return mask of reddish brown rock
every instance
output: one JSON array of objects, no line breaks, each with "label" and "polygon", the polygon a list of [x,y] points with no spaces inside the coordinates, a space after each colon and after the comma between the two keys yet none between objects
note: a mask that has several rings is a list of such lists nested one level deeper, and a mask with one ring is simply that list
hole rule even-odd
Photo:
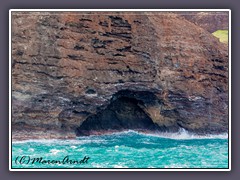
[{"label": "reddish brown rock", "polygon": [[12,17],[12,121],[13,131],[21,129],[29,129],[38,131],[75,132],[80,135],[91,131],[135,129],[142,130],[177,131],[180,127],[198,133],[219,133],[228,131],[228,55],[227,46],[221,43],[208,32],[188,21],[174,14],[158,13],[124,13],[120,12],[82,13],[77,12],[65,13],[30,12],[26,13],[13,12]]},{"label": "reddish brown rock", "polygon": [[223,11],[221,12],[213,12],[209,11],[203,12],[180,12],[180,11],[176,13],[179,14],[187,20],[195,24],[212,33],[218,30],[228,30],[229,24],[228,12]]}]

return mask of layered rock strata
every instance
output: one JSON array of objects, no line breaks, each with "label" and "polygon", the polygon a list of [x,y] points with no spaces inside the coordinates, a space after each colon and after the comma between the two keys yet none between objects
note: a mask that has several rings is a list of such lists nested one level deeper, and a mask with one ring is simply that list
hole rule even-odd
[{"label": "layered rock strata", "polygon": [[218,30],[228,30],[229,24],[229,13],[224,11],[220,12],[213,12],[209,11],[201,12],[180,12],[180,11],[176,13],[179,14],[187,20],[201,27],[211,33],[212,33]]},{"label": "layered rock strata", "polygon": [[74,132],[78,135],[87,135],[95,131],[134,129],[165,131],[176,131],[180,128],[184,128],[189,131],[197,133],[219,133],[228,132],[228,48],[207,31],[184,19],[175,14],[168,13],[116,12],[97,12],[93,13],[67,12],[12,12],[12,124],[13,132],[22,130],[44,132],[50,131],[63,132]]}]

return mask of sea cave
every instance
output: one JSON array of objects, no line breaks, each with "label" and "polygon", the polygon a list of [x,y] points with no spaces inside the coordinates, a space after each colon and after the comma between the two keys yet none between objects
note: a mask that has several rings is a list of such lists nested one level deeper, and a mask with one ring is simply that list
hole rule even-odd
[{"label": "sea cave", "polygon": [[96,114],[89,117],[80,125],[76,132],[77,136],[84,136],[99,133],[112,132],[128,130],[145,131],[152,131],[161,130],[162,128],[152,121],[151,117],[145,112],[143,107],[147,104],[155,103],[157,100],[156,96],[152,93],[148,92],[139,92],[129,91],[121,91],[114,95],[112,99],[110,104],[104,109]]}]

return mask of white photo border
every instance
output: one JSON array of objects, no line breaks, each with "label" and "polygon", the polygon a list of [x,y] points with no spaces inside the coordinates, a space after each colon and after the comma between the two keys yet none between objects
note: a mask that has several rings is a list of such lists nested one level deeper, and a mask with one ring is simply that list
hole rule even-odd
[{"label": "white photo border", "polygon": [[[231,9],[10,9],[9,12],[9,171],[231,171],[231,113]],[[204,12],[228,12],[229,14],[228,19],[229,17],[228,41],[228,55],[229,59],[228,66],[229,66],[228,71],[229,76],[228,89],[229,93],[228,94],[229,99],[228,112],[229,121],[228,144],[228,168],[212,168],[214,169],[208,168],[153,168],[155,169],[147,168],[116,168],[70,168],[30,168],[22,169],[12,168],[12,129],[11,127],[12,121],[12,68],[11,64],[12,58],[12,47],[11,45],[12,41],[11,32],[12,34],[11,28],[12,12],[92,12],[90,11],[101,12],[172,12],[176,11],[197,12],[195,11]]]}]

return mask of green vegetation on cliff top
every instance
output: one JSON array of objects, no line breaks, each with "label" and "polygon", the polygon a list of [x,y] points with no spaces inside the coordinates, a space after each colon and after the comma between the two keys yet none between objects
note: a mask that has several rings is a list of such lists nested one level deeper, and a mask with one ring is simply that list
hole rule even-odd
[{"label": "green vegetation on cliff top", "polygon": [[220,42],[227,44],[228,44],[228,30],[219,30],[215,31],[214,33],[212,33],[215,37],[219,38]]}]

